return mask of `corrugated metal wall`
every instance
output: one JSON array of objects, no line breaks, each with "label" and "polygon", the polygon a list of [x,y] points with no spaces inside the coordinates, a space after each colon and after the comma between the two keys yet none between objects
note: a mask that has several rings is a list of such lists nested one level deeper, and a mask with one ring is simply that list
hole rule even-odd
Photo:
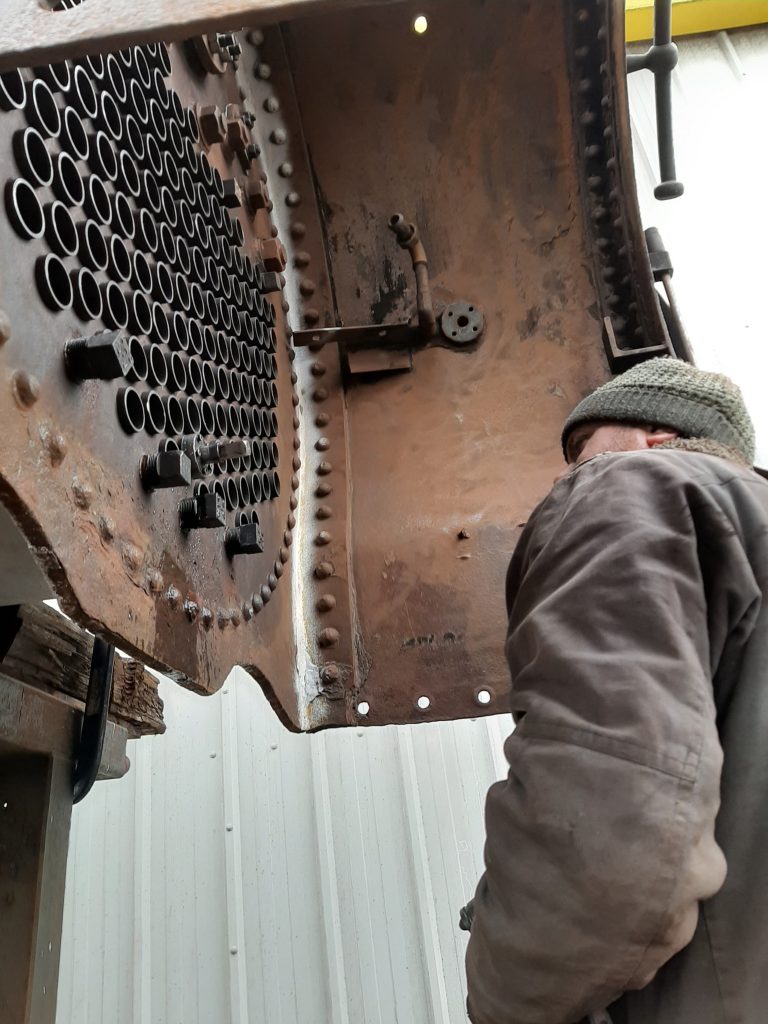
[{"label": "corrugated metal wall", "polygon": [[[508,717],[404,728],[337,731],[312,737],[290,735],[281,728],[256,686],[236,671],[219,695],[204,700],[164,682],[168,729],[167,736],[131,744],[132,770],[122,781],[99,784],[73,815],[57,1024],[457,1024],[464,1021],[463,937],[456,927],[458,907],[470,896],[481,870],[484,792],[504,771],[502,742],[511,725]],[[764,307],[768,210],[763,194],[768,152],[764,123],[768,100],[768,29],[683,40],[675,88],[679,175],[686,183],[686,197],[666,205],[652,200],[656,161],[652,94],[648,74],[631,77],[639,181],[645,224],[659,226],[677,267],[675,282],[700,364],[733,374],[744,388],[759,426],[761,459],[768,465],[768,403],[761,401],[766,377],[768,319]]]}]

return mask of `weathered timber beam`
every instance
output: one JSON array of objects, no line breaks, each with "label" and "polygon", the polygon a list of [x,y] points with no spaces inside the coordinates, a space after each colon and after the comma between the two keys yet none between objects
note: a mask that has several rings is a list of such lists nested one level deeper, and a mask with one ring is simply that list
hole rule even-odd
[{"label": "weathered timber beam", "polygon": [[[93,638],[55,610],[45,605],[30,604],[14,609],[3,609],[0,633],[0,668],[5,675],[49,692],[62,693],[81,702],[85,701],[88,683]],[[156,679],[138,662],[120,657],[115,657],[110,717],[123,724],[132,736],[164,733],[165,729],[163,718],[163,703],[159,695]]]},{"label": "weathered timber beam", "polygon": [[2,13],[4,29],[0,37],[0,71],[79,56],[105,49],[119,49],[129,44],[152,42],[158,40],[175,41],[213,30],[232,29],[290,19],[299,15],[322,13],[329,10],[375,5],[390,4],[397,0],[131,0],[130,4],[111,0],[88,0],[77,6],[62,10],[52,10],[45,0],[4,0]]}]

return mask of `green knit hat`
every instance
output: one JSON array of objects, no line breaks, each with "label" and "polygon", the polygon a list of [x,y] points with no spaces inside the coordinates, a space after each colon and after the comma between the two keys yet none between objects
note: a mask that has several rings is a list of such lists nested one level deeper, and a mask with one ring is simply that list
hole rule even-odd
[{"label": "green knit hat", "polygon": [[569,434],[579,424],[595,421],[647,423],[676,430],[682,437],[709,439],[736,449],[751,466],[755,455],[755,436],[754,427],[738,386],[725,375],[704,371],[682,360],[662,357],[648,360],[639,364],[598,388],[579,403],[567,419],[562,434],[562,444],[565,451]]}]

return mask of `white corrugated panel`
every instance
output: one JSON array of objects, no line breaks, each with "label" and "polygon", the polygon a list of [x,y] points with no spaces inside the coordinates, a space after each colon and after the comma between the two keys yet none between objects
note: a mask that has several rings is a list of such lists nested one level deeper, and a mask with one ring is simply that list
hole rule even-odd
[{"label": "white corrugated panel", "polygon": [[[484,792],[505,771],[501,744],[511,725],[508,716],[449,724],[334,731],[311,737],[284,732],[255,684],[235,671],[221,693],[205,700],[163,682],[168,733],[130,745],[133,768],[122,781],[99,784],[74,814],[65,911],[58,1024],[458,1024],[464,1021],[463,934],[457,930],[457,909],[470,897],[481,870]],[[645,223],[659,226],[676,265],[675,283],[700,365],[727,371],[742,384],[759,425],[762,461],[768,464],[768,403],[761,401],[766,379],[765,251],[768,215],[763,189],[768,153],[764,123],[768,100],[768,29],[683,41],[675,85],[678,173],[687,186],[684,198],[663,205],[652,199],[656,162],[650,75],[631,77],[638,178]]]}]

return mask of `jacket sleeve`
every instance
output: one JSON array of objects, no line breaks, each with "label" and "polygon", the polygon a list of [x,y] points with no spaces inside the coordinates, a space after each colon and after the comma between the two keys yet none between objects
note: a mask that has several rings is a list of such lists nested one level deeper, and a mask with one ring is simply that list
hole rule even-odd
[{"label": "jacket sleeve", "polygon": [[626,990],[644,987],[664,962],[691,941],[698,917],[698,901],[714,895],[725,879],[725,860],[714,838],[722,755],[716,729],[710,672],[706,598],[697,553],[697,537],[685,485],[665,475],[662,459],[637,454],[597,457],[560,482],[531,522],[512,566],[507,653],[512,675],[512,707],[520,723],[504,747],[510,774],[489,791],[486,809],[486,870],[477,889],[467,961],[469,1015],[474,1024],[569,1024],[610,1004]]}]

